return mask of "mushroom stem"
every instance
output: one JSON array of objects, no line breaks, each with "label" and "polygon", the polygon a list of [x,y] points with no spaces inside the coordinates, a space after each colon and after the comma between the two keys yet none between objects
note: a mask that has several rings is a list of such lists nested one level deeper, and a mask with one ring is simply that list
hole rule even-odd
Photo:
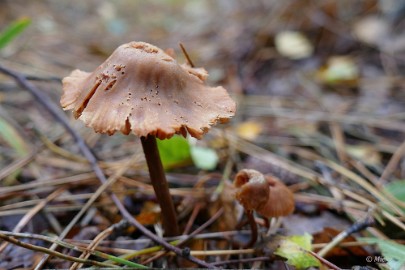
[{"label": "mushroom stem", "polygon": [[254,218],[253,211],[249,210],[245,210],[248,220],[251,230],[251,238],[249,242],[243,247],[246,248],[251,248],[256,243],[258,235],[258,232],[257,225]]},{"label": "mushroom stem", "polygon": [[167,182],[157,146],[156,139],[154,135],[149,135],[146,137],[141,137],[142,146],[145,156],[149,171],[151,182],[155,192],[156,197],[161,209],[163,226],[166,236],[179,236],[179,229],[177,221],[176,214],[173,202],[169,191],[169,187]]}]

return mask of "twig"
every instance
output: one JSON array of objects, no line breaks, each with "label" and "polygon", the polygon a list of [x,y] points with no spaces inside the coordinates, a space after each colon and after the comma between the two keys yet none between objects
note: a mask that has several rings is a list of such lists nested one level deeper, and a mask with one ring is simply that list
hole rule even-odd
[{"label": "twig", "polygon": [[188,221],[185,228],[183,232],[183,236],[184,235],[188,234],[192,226],[193,225],[196,218],[201,209],[204,207],[204,203],[198,202],[200,203],[196,203]]},{"label": "twig", "polygon": [[[221,209],[219,209],[217,213],[216,213],[207,221],[198,228],[184,238],[179,241],[176,245],[176,246],[180,246],[188,241],[198,234],[213,223],[214,222],[223,214],[224,210],[222,207]],[[142,264],[147,264],[150,262],[159,258],[167,253],[167,251],[165,252],[163,252],[154,257],[149,259]]]},{"label": "twig", "polygon": [[[10,70],[0,65],[0,72],[1,72],[11,77],[22,87],[30,92],[34,97],[66,130],[74,139],[82,153],[89,162],[93,170],[100,182],[104,184],[107,180],[103,172],[96,162],[98,161],[77,131],[71,128],[65,114],[52,102],[48,96],[40,91],[37,87],[32,84],[22,75],[16,72]],[[135,219],[127,210],[115,194],[109,194],[111,199],[115,204],[124,218],[125,218],[146,236],[156,243],[173,252],[180,256],[185,257],[189,260],[203,267],[210,268],[214,268],[216,267],[204,261],[191,256],[184,256],[181,249],[171,245],[170,244],[154,234]],[[42,268],[43,264],[41,264],[35,269],[38,270]]]},{"label": "twig", "polygon": [[317,259],[323,264],[331,269],[338,270],[342,270],[342,269],[332,263],[321,257],[319,255],[312,251],[306,250],[303,251],[307,252],[313,256]]},{"label": "twig", "polygon": [[374,220],[370,217],[366,217],[365,219],[355,223],[351,226],[337,235],[338,236],[334,237],[332,241],[325,246],[316,254],[320,256],[320,257],[324,257],[329,251],[337,245],[344,239],[353,233],[361,231],[374,224]]},{"label": "twig", "polygon": [[95,266],[106,267],[116,267],[115,265],[93,261],[94,260],[81,259],[74,257],[55,251],[42,247],[33,245],[31,244],[22,242],[12,237],[10,237],[1,233],[0,234],[0,238],[8,242],[19,246],[28,249],[48,254],[57,257],[70,261],[95,265]]},{"label": "twig", "polygon": [[[255,96],[253,97],[249,96],[244,99],[245,108],[240,108],[239,113],[243,114],[243,111],[248,111],[249,116],[272,116],[278,118],[294,119],[296,121],[301,121],[310,123],[325,122],[332,122],[348,124],[360,124],[392,130],[395,130],[405,132],[405,126],[404,122],[381,118],[376,115],[369,117],[357,115],[337,114],[321,111],[285,108],[279,108],[267,105],[272,102],[267,96]],[[272,99],[275,97],[269,97]]]},{"label": "twig", "polygon": [[[20,232],[24,227],[32,218],[35,215],[42,209],[51,201],[60,195],[64,190],[63,188],[59,188],[48,196],[48,197],[44,199],[39,203],[23,216],[13,230],[14,233]],[[5,243],[0,246],[0,254],[7,247],[7,243]]]},{"label": "twig", "polygon": [[[4,231],[0,231],[0,237],[6,238],[10,238],[13,242],[17,241],[19,243],[26,244],[26,243],[18,241],[15,237],[27,238],[32,239],[37,239],[53,243],[57,245],[77,251],[88,252],[97,257],[120,263],[124,265],[144,269],[148,267],[126,260],[122,258],[111,255],[98,251],[93,250],[89,250],[83,247],[79,247],[72,244],[67,243],[58,239],[36,234],[24,233],[15,233]],[[25,247],[29,249],[43,252],[43,250],[47,250],[44,252],[53,255],[55,251],[42,247],[35,246],[31,245]],[[76,260],[71,260],[75,262],[81,262]],[[108,262],[103,262],[108,265]],[[73,257],[77,260],[79,258]],[[80,259],[83,261],[86,261],[84,259]]]},{"label": "twig", "polygon": [[212,264],[216,266],[224,265],[240,263],[245,263],[261,261],[268,261],[271,259],[268,257],[256,257],[254,258],[239,259],[231,260],[227,260],[214,263]]},{"label": "twig", "polygon": [[179,43],[179,45],[184,55],[185,56],[188,63],[193,69],[195,66],[191,60],[191,59],[188,54],[185,48],[182,43]]},{"label": "twig", "polygon": [[[101,241],[108,237],[114,231],[114,227],[118,224],[114,224],[103,231],[95,237],[87,247],[88,250],[95,250],[95,249]],[[75,270],[79,268],[82,268],[83,264],[82,264],[75,262],[70,268],[69,270]],[[87,259],[91,254],[89,251],[85,251],[78,257],[82,259]]]},{"label": "twig", "polygon": [[[61,240],[65,238],[70,231],[79,220],[88,210],[103,192],[118,179],[119,176],[123,174],[127,167],[128,166],[124,166],[113,175],[114,176],[109,177],[108,181],[102,184],[79,211],[65,228],[59,236],[59,240]],[[36,267],[36,270],[41,268],[43,264],[45,264],[49,257],[50,256],[44,256],[41,261]],[[53,250],[56,249],[57,245],[55,242],[49,249]],[[129,165],[129,161],[128,164],[126,165]]]},{"label": "twig", "polygon": [[379,180],[379,185],[376,187],[381,187],[381,186],[383,182],[381,181],[387,181],[401,160],[401,159],[405,154],[405,140],[392,156],[385,168]]},{"label": "twig", "polygon": [[46,77],[41,77],[29,75],[25,75],[26,80],[35,81],[49,81],[58,82],[60,83],[62,79],[62,78],[54,76]]},{"label": "twig", "polygon": [[346,177],[355,182],[370,193],[376,198],[389,207],[400,216],[403,217],[405,216],[405,213],[394,203],[384,196],[379,190],[368,182],[363,178],[355,173],[338,164],[334,162],[329,160],[325,160],[324,163],[332,169]]},{"label": "twig", "polygon": [[27,155],[18,159],[9,165],[3,168],[0,172],[0,181],[4,179],[18,169],[24,166],[33,160],[34,158],[37,154],[38,153],[37,150],[33,150],[35,151],[32,151]]}]

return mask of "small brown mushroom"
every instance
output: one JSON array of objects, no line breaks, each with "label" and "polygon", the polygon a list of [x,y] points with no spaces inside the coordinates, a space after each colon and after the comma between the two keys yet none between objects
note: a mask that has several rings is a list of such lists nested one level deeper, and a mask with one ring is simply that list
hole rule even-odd
[{"label": "small brown mushroom", "polygon": [[162,220],[166,235],[173,236],[179,234],[174,206],[172,201],[157,147],[155,138],[163,139],[170,138],[175,134],[190,135],[199,139],[209,130],[212,125],[225,122],[234,115],[236,105],[223,87],[209,87],[204,84],[208,74],[204,69],[191,67],[187,65],[180,65],[168,54],[159,48],[150,44],[142,42],[130,42],[117,48],[107,60],[91,73],[75,70],[67,77],[63,79],[63,94],[61,98],[61,105],[64,110],[73,110],[74,116],[82,121],[97,132],[113,135],[117,130],[127,135],[131,133],[141,137],[142,144],[146,159],[152,184],[158,201],[162,211]]},{"label": "small brown mushroom", "polygon": [[292,213],[294,210],[294,202],[293,193],[278,179],[272,176],[265,176],[261,173],[255,170],[249,169],[245,169],[238,172],[234,180],[234,185],[236,189],[235,197],[244,208],[252,231],[250,242],[244,246],[249,247],[253,246],[257,238],[257,226],[254,220],[253,211],[254,211],[267,218],[285,216]]},{"label": "small brown mushroom", "polygon": [[293,193],[277,178],[273,176],[265,176],[256,170],[244,169],[237,173],[234,181],[234,185],[237,189],[235,196],[236,198],[246,210],[253,210],[266,218],[284,216],[291,214],[294,210],[294,202]]},{"label": "small brown mushroom", "polygon": [[268,218],[274,217],[286,216],[294,212],[295,207],[293,193],[288,189],[289,188],[276,177],[267,175],[265,176],[268,183],[270,192],[268,201],[263,205],[259,207],[256,211],[261,215]]},{"label": "small brown mushroom", "polygon": [[264,205],[265,205],[269,198],[270,190],[268,187],[268,184],[263,174],[255,170],[247,169],[242,170],[235,176],[234,185],[237,189],[235,196],[240,203],[246,210],[251,211],[255,210]]}]

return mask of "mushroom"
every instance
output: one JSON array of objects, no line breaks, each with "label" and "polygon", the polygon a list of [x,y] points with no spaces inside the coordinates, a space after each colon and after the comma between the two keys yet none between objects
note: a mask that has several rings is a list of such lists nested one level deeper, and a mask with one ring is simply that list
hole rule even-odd
[{"label": "mushroom", "polygon": [[265,176],[261,173],[255,170],[249,169],[243,169],[236,174],[234,181],[234,185],[236,189],[235,197],[244,208],[252,230],[252,236],[250,241],[246,246],[251,246],[256,242],[257,236],[257,227],[255,221],[254,223],[253,211],[255,211],[259,214],[267,218],[285,216],[291,214],[294,210],[294,202],[293,193],[277,178],[269,175]]},{"label": "mushroom", "polygon": [[125,135],[132,133],[141,138],[142,145],[149,170],[152,185],[162,212],[162,221],[166,236],[171,236],[179,234],[175,211],[156,144],[156,137],[160,139],[171,138],[174,134],[189,135],[199,139],[217,122],[224,123],[235,114],[235,103],[223,87],[211,87],[204,85],[208,74],[203,68],[195,68],[185,64],[180,65],[168,54],[156,46],[143,42],[131,42],[119,46],[106,61],[91,73],[75,70],[67,77],[63,79],[63,93],[60,103],[64,110],[73,110],[74,117],[83,121],[87,126],[91,127],[97,132],[112,135],[117,131],[121,131]]}]

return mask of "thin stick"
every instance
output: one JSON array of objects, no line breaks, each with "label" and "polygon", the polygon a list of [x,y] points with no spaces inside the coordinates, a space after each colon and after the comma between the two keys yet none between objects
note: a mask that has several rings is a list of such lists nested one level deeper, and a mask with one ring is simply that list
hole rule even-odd
[{"label": "thin stick", "polygon": [[[65,189],[63,188],[59,188],[48,196],[48,197],[44,199],[39,203],[23,216],[13,230],[14,234],[20,232],[29,221],[30,220],[42,209],[51,201],[60,195]],[[7,243],[3,243],[0,247],[0,254],[6,248],[8,244]]]},{"label": "thin stick", "polygon": [[267,261],[271,260],[270,257],[257,257],[253,258],[240,259],[230,260],[222,261],[214,263],[213,263],[215,266],[226,265],[240,263],[256,262],[259,261]]},{"label": "thin stick", "polygon": [[350,235],[357,232],[361,231],[374,224],[374,220],[370,217],[366,217],[365,219],[359,222],[354,223],[354,224],[334,237],[332,241],[325,246],[318,252],[317,251],[317,255],[321,257],[325,257],[329,251],[339,244],[340,242]]},{"label": "thin stick", "polygon": [[156,198],[160,206],[162,215],[162,220],[164,231],[167,236],[176,236],[180,234],[180,231],[178,226],[175,208],[169,191],[169,187],[166,179],[165,174],[158,150],[155,136],[151,135],[146,136],[148,137],[141,137],[141,141],[148,167],[150,176],[150,179],[156,195]]},{"label": "thin stick", "polygon": [[313,256],[317,259],[323,264],[331,269],[338,270],[344,270],[340,268],[332,263],[321,257],[319,255],[312,251],[307,250],[303,250],[305,251],[312,255]]},{"label": "thin stick", "polygon": [[185,228],[183,232],[183,235],[187,235],[189,232],[192,226],[193,225],[196,218],[201,209],[204,205],[204,203],[199,203],[201,202],[197,203],[196,203],[188,221]]},{"label": "thin stick", "polygon": [[[14,233],[6,231],[0,231],[0,239],[5,238],[10,238],[9,240],[17,245],[24,247],[28,249],[43,252],[50,254],[56,254],[57,257],[61,257],[57,254],[59,253],[54,253],[54,251],[43,247],[39,247],[34,245],[29,244],[25,246],[20,245],[19,243],[25,243],[20,241],[14,238],[17,237],[33,239],[39,239],[48,242],[54,243],[60,246],[77,251],[85,252],[84,251],[88,252],[97,257],[110,260],[110,261],[104,263],[106,264],[112,261],[128,266],[138,268],[146,269],[147,267],[109,254],[96,250],[86,249],[85,247],[81,247],[65,242],[61,241],[56,238],[49,237],[41,235],[36,234],[24,233]],[[72,257],[75,258],[71,261],[77,262],[81,262],[74,259],[78,259],[85,260],[81,258]]]},{"label": "thin stick", "polygon": [[182,43],[179,43],[179,45],[184,55],[185,56],[188,63],[193,69],[195,66],[191,60],[191,59],[188,54],[185,48]]},{"label": "thin stick", "polygon": [[379,185],[376,187],[380,188],[383,183],[382,181],[387,181],[391,176],[393,172],[398,165],[405,153],[405,141],[404,141],[397,150],[392,156],[385,168],[379,180]]},{"label": "thin stick", "polygon": [[[29,91],[40,104],[59,122],[74,139],[82,153],[89,162],[94,172],[101,183],[106,183],[107,180],[103,172],[97,163],[97,160],[79,133],[70,127],[69,123],[66,117],[56,105],[51,101],[47,95],[41,92],[37,87],[32,84],[22,75],[16,72],[10,70],[0,65],[0,72],[1,72],[13,78],[20,86]],[[191,256],[185,256],[180,248],[175,247],[171,245],[163,239],[155,235],[135,219],[127,210],[115,194],[109,194],[111,199],[115,204],[124,218],[125,218],[146,236],[156,243],[173,252],[180,256],[182,256],[195,263],[203,267],[212,269],[216,267],[204,261]],[[43,267],[44,263],[40,263],[35,269],[38,270]]]},{"label": "thin stick", "polygon": [[115,265],[103,263],[91,260],[83,259],[81,259],[74,257],[55,251],[42,247],[33,245],[28,243],[22,242],[14,238],[0,233],[0,239],[2,239],[6,241],[24,248],[48,254],[57,257],[70,261],[95,265],[95,266],[106,267],[116,267]]},{"label": "thin stick", "polygon": [[[59,240],[63,240],[74,226],[93,204],[104,191],[117,180],[120,175],[125,172],[125,167],[122,168],[124,169],[119,170],[116,174],[110,177],[106,182],[102,184],[86,203],[65,228],[59,236],[58,238]],[[49,258],[49,255],[45,255],[42,259],[40,263],[36,266],[35,270],[37,270],[43,267],[43,266]],[[55,243],[51,245],[50,250],[54,250],[57,248],[57,244]]]},{"label": "thin stick", "polygon": [[[222,209],[219,209],[217,213],[216,213],[207,221],[189,235],[188,235],[177,243],[176,246],[180,246],[182,245],[191,239],[213,223],[214,222],[224,213],[224,208],[220,208]],[[163,252],[162,252],[144,262],[143,263],[143,264],[147,264],[159,258],[168,253],[167,251]]]},{"label": "thin stick", "polygon": [[[106,229],[96,236],[86,248],[86,249],[91,250],[95,250],[99,243],[110,235],[114,230],[114,226],[117,224],[114,224]],[[83,267],[83,264],[76,262],[73,264],[72,264],[69,270],[75,270]],[[88,259],[88,257],[92,254],[88,251],[84,251],[79,257],[81,259]]]}]

